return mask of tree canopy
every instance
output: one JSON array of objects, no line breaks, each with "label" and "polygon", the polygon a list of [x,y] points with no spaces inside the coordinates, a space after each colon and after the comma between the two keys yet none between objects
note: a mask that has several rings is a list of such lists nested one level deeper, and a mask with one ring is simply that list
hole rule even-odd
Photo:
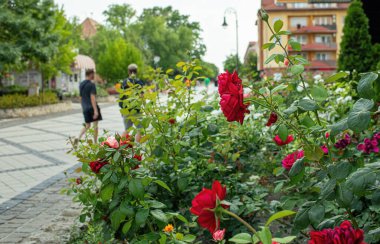
[{"label": "tree canopy", "polygon": [[343,36],[342,41],[340,45],[341,48],[339,56],[338,65],[339,70],[351,71],[355,69],[359,72],[366,72],[369,68],[373,66],[374,61],[372,56],[373,50],[371,42],[371,37],[369,31],[368,19],[364,12],[361,2],[357,0],[353,1],[348,9],[343,30]]},{"label": "tree canopy", "polygon": [[[232,72],[237,69],[236,68],[237,59],[236,54],[232,54],[228,56],[227,55],[225,62],[224,60],[223,65],[224,71],[229,70],[227,71]],[[242,64],[239,58],[238,61],[238,65],[240,69],[242,66]]]}]

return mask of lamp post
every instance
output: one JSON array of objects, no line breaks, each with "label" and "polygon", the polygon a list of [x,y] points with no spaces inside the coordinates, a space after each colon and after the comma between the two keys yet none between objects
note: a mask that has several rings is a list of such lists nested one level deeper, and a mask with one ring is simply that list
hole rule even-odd
[{"label": "lamp post", "polygon": [[238,18],[237,11],[233,8],[227,8],[225,11],[224,16],[224,20],[222,26],[225,28],[227,28],[228,25],[226,19],[226,15],[231,14],[235,15],[236,25],[236,71],[240,70],[239,69],[239,52],[238,35]]}]

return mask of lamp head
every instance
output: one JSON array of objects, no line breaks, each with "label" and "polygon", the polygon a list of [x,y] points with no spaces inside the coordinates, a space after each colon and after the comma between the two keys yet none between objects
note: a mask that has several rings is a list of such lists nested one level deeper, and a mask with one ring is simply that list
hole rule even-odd
[{"label": "lamp head", "polygon": [[224,15],[224,20],[222,26],[223,28],[227,28],[228,25],[226,21],[226,17]]}]

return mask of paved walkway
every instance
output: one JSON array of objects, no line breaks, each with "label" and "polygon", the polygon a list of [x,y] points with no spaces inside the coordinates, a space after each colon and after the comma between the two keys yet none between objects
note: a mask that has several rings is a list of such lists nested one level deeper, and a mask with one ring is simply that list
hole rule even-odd
[{"label": "paved walkway", "polygon": [[[35,186],[53,176],[73,166],[78,161],[71,155],[66,153],[69,148],[67,142],[68,136],[77,136],[82,125],[83,118],[81,112],[69,115],[59,117],[47,118],[43,120],[25,124],[21,124],[17,123],[18,125],[0,129],[0,204],[3,203]],[[108,106],[103,104],[102,114],[104,120],[99,124],[100,130],[105,129],[122,132],[123,127],[117,105]]]}]

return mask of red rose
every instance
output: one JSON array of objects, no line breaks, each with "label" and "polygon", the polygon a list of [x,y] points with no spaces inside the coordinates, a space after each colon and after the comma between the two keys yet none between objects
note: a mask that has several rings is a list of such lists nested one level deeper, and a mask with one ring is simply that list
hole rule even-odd
[{"label": "red rose", "polygon": [[249,113],[249,110],[247,110],[248,104],[243,104],[243,89],[242,82],[235,71],[232,75],[227,71],[218,76],[218,80],[219,88],[218,86],[219,93],[221,98],[220,103],[221,108],[228,122],[237,121],[243,124],[244,118],[245,113]]},{"label": "red rose", "polygon": [[276,135],[273,139],[274,142],[279,146],[281,146],[291,143],[294,139],[292,135],[289,135],[285,141],[282,141],[280,137],[278,136],[280,135]]},{"label": "red rose", "polygon": [[295,161],[304,157],[304,151],[302,150],[298,151],[296,151],[286,156],[282,161],[282,165],[285,169],[290,170],[295,162],[297,162]]},{"label": "red rose", "polygon": [[329,151],[327,146],[326,145],[322,145],[320,148],[322,149],[325,155],[329,155],[328,154]]},{"label": "red rose", "polygon": [[99,173],[101,168],[105,165],[109,163],[106,162],[94,161],[95,162],[90,162],[89,165],[92,171],[97,174]]},{"label": "red rose", "polygon": [[[224,200],[226,195],[226,187],[222,187],[219,181],[215,180],[213,183],[211,190],[205,188],[197,195],[195,197],[192,201],[191,213],[198,216],[198,222],[201,227],[208,229],[210,233],[214,233],[219,228],[220,224],[220,220],[218,216],[213,211],[217,206],[217,202]],[[228,208],[228,206],[222,204],[222,208]]]},{"label": "red rose", "polygon": [[132,148],[133,146],[131,143],[130,135],[127,134],[125,137],[120,139],[120,146],[127,145],[128,145],[128,148]]},{"label": "red rose", "polygon": [[168,121],[169,123],[173,125],[174,123],[175,125],[176,121],[174,118],[170,118]]},{"label": "red rose", "polygon": [[82,183],[82,179],[81,178],[77,178],[76,180],[76,184],[79,185]]},{"label": "red rose", "polygon": [[132,157],[135,159],[139,161],[142,161],[142,155],[138,155],[136,154]]},{"label": "red rose", "polygon": [[112,148],[117,149],[119,148],[119,144],[117,140],[116,141],[115,137],[111,136],[109,137],[108,137],[106,141],[102,142],[101,146],[102,144],[102,146],[106,145]]},{"label": "red rose", "polygon": [[310,244],[365,244],[364,239],[364,231],[360,229],[355,229],[352,227],[350,222],[346,220],[340,226],[333,229],[325,229],[321,231],[310,231],[310,237],[311,239],[307,242]]},{"label": "red rose", "polygon": [[277,122],[278,117],[276,113],[272,112],[271,112],[270,116],[266,125],[267,127],[268,125],[268,127]]},{"label": "red rose", "polygon": [[132,166],[131,170],[136,170],[140,168],[140,165],[137,165],[133,167]]}]

